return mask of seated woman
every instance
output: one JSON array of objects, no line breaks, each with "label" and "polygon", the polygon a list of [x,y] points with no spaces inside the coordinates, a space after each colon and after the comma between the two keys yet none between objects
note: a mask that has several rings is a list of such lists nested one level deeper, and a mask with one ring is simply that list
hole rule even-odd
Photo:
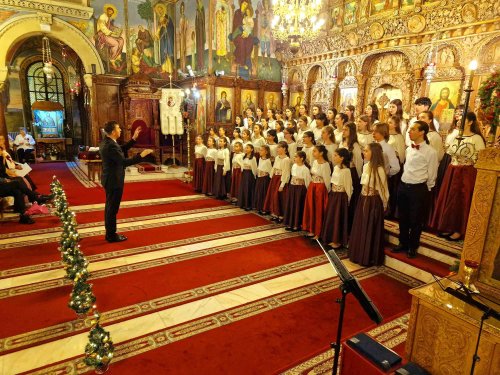
[{"label": "seated woman", "polygon": [[[8,147],[4,136],[0,134],[0,165],[1,177],[17,177],[16,170],[22,169],[21,165],[16,164],[14,160],[14,154],[13,150]],[[28,174],[24,176],[25,181],[30,189],[34,191],[38,188]]]},{"label": "seated woman", "polygon": [[31,135],[27,134],[24,128],[20,130],[20,133],[15,137],[14,144],[17,148],[17,153],[19,162],[22,163],[26,162],[30,157],[32,155],[34,155],[34,149],[35,141]]}]

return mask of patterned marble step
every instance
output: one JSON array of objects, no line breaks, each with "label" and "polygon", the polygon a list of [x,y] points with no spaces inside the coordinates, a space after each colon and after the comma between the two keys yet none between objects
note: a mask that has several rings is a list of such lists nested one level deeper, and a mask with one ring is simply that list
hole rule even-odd
[{"label": "patterned marble step", "polygon": [[[421,236],[421,245],[419,249],[419,252],[442,262],[449,264],[453,264],[454,260],[459,259],[462,251],[463,241],[456,242],[452,242],[428,232],[423,232]],[[397,245],[398,243],[399,230],[398,223],[393,221],[385,220],[385,229],[387,236],[388,244]]]},{"label": "patterned marble step", "polygon": [[449,265],[419,253],[416,258],[408,259],[405,253],[392,253],[389,246],[385,250],[385,256],[384,265],[390,268],[407,275],[417,280],[427,283],[434,281],[433,275],[440,277],[450,274]]}]

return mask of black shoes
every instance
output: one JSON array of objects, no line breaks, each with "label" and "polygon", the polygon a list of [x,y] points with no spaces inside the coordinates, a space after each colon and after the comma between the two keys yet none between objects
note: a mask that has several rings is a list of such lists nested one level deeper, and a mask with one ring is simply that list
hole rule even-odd
[{"label": "black shoes", "polygon": [[417,253],[416,254],[416,250],[412,249],[409,249],[407,254],[407,258],[411,259],[416,257]]},{"label": "black shoes", "polygon": [[34,224],[35,222],[30,216],[26,214],[21,214],[23,215],[20,215],[19,223],[22,224]]},{"label": "black shoes", "polygon": [[401,244],[398,245],[392,249],[391,250],[392,254],[393,253],[407,252],[409,250],[406,247]]},{"label": "black shoes", "polygon": [[110,237],[107,236],[105,237],[106,241],[110,242],[111,243],[118,242],[122,242],[127,240],[127,237],[121,234],[115,234],[114,236],[110,236]]},{"label": "black shoes", "polygon": [[51,195],[39,195],[36,199],[36,200],[39,204],[43,204],[48,202],[52,200],[53,198],[53,196]]}]

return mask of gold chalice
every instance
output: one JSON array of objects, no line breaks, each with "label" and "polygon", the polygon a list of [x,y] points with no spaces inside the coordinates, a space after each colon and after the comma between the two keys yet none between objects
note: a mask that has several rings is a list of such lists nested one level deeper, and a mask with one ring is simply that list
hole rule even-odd
[{"label": "gold chalice", "polygon": [[469,260],[465,260],[464,265],[464,273],[463,282],[466,288],[470,289],[471,283],[474,279],[476,277],[477,271],[479,267],[479,263],[475,261]]}]

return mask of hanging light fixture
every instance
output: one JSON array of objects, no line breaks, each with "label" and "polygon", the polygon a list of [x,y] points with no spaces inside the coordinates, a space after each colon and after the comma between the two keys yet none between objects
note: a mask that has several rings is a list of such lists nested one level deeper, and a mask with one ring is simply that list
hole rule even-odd
[{"label": "hanging light fixture", "polygon": [[50,42],[48,37],[44,36],[42,39],[42,47],[43,65],[44,63],[43,71],[46,76],[47,79],[50,80],[53,78],[54,73],[52,59],[51,55]]},{"label": "hanging light fixture", "polygon": [[288,41],[290,46],[290,50],[294,55],[299,51],[301,42],[316,37],[326,21],[318,18],[322,5],[321,0],[273,0],[273,9],[274,17],[272,23],[273,36],[277,39],[283,41]]}]

